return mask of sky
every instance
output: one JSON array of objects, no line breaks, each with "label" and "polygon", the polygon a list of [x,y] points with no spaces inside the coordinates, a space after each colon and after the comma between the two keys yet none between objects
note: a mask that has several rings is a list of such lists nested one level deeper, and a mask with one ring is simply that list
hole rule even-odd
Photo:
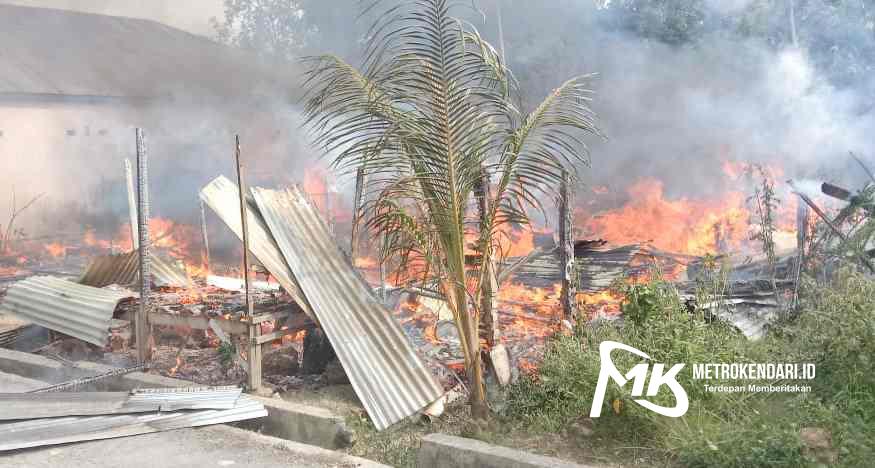
[{"label": "sky", "polygon": [[0,0],[0,3],[39,7],[44,7],[139,18],[155,20],[193,33],[208,36],[213,35],[209,22],[210,17],[221,17],[223,13],[222,0]]}]

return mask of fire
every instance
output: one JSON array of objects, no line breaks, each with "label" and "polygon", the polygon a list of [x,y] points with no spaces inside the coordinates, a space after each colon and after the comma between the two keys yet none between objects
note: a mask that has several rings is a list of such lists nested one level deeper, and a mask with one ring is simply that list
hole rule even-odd
[{"label": "fire", "polygon": [[378,267],[378,262],[376,259],[369,257],[358,257],[354,259],[354,266],[358,268],[365,269],[373,269]]},{"label": "fire", "polygon": [[67,247],[64,245],[56,242],[52,242],[43,246],[46,251],[54,258],[61,258],[66,256],[66,251]]},{"label": "fire", "polygon": [[[692,199],[685,197],[670,199],[665,196],[663,182],[653,179],[642,179],[627,190],[629,202],[620,208],[606,211],[590,218],[580,219],[586,213],[577,213],[579,225],[583,225],[588,236],[603,238],[615,244],[649,243],[661,250],[692,255],[698,255],[744,249],[750,242],[751,232],[751,212],[747,205],[747,195],[740,191],[730,191],[719,197]],[[789,203],[780,206],[778,228],[786,233],[780,233],[776,237],[782,240],[795,233],[793,215],[795,204]],[[729,165],[723,168],[730,174],[736,174],[735,166]]]},{"label": "fire", "polygon": [[98,238],[94,230],[89,229],[85,233],[83,238],[83,242],[86,246],[99,248],[104,249],[110,249],[112,246],[112,242]]},{"label": "fire", "polygon": [[578,305],[578,309],[587,314],[590,319],[595,318],[600,315],[618,315],[620,312],[620,307],[623,297],[620,295],[611,291],[600,291],[593,293],[578,293],[576,299]]},{"label": "fire", "polygon": [[561,284],[554,284],[551,289],[539,288],[534,288],[518,283],[510,283],[502,285],[498,293],[498,298],[499,302],[507,303],[513,306],[525,306],[525,309],[540,315],[551,317],[558,313],[559,309],[559,301],[561,294]]},{"label": "fire", "polygon": [[171,376],[175,376],[178,371],[182,365],[183,361],[181,357],[177,355],[176,358],[176,365],[169,370],[168,374]]}]

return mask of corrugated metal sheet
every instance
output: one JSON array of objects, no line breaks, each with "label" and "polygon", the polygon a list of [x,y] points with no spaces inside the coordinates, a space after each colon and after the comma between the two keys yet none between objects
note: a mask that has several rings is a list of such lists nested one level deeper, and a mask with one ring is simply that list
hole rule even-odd
[{"label": "corrugated metal sheet", "polygon": [[283,192],[258,188],[252,188],[254,200],[269,229],[320,321],[321,326],[330,340],[359,398],[379,431],[414,413],[439,398],[443,392],[436,379],[424,365],[401,328],[342,254],[316,209],[298,189]]},{"label": "corrugated metal sheet", "polygon": [[261,403],[242,394],[232,409],[186,411],[182,412],[129,414],[123,415],[47,418],[4,424],[0,424],[0,451],[14,450],[18,449],[83,441],[104,439],[150,433],[189,427],[195,427],[239,421],[267,416],[267,411]]},{"label": "corrugated metal sheet", "polygon": [[[317,320],[313,315],[312,310],[300,287],[264,221],[256,208],[251,204],[247,207],[250,251],[258,260],[277,280],[311,318]],[[242,240],[242,226],[240,212],[239,191],[236,185],[223,176],[219,176],[201,190],[200,197],[223,221]]]},{"label": "corrugated metal sheet", "polygon": [[242,393],[242,389],[234,386],[221,386],[219,387],[188,387],[168,389],[164,388],[152,389],[139,389],[132,391],[128,403],[131,407],[143,406],[150,407],[157,404],[161,411],[172,411],[184,409],[232,409]]},{"label": "corrugated metal sheet", "polygon": [[[137,250],[127,253],[97,257],[92,260],[79,280],[80,284],[96,287],[104,287],[111,284],[126,286],[134,284],[138,281],[139,273],[139,260]],[[154,286],[179,287],[189,287],[191,283],[184,269],[170,261],[166,261],[156,255],[152,255],[151,272]]]},{"label": "corrugated metal sheet", "polygon": [[7,312],[39,325],[99,346],[106,346],[112,314],[122,299],[136,296],[132,292],[96,288],[53,277],[33,277],[13,284],[8,290],[0,308]]},{"label": "corrugated metal sheet", "polygon": [[128,392],[28,393],[0,394],[0,420],[17,420],[54,417],[77,416],[89,416],[146,412],[215,409],[233,409],[243,390],[238,387],[193,387],[170,389],[147,389]]},{"label": "corrugated metal sheet", "polygon": [[19,336],[25,327],[29,325],[29,323],[10,316],[0,314],[0,348],[13,346]]},{"label": "corrugated metal sheet", "polygon": [[77,281],[81,284],[101,288],[111,284],[126,286],[132,285],[137,281],[139,264],[137,250],[132,252],[114,255],[98,256],[91,260],[82,276]]},{"label": "corrugated metal sheet", "polygon": [[177,260],[164,260],[160,255],[151,254],[151,262],[150,269],[153,285],[159,287],[165,286],[168,287],[174,287],[187,288],[191,286],[191,282],[183,265]]}]

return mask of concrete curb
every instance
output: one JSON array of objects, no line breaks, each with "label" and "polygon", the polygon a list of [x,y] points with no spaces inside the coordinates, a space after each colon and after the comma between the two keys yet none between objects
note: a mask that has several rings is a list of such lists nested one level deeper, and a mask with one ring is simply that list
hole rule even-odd
[{"label": "concrete curb", "polygon": [[243,422],[240,426],[250,428],[263,433],[272,435],[283,439],[295,441],[330,449],[346,448],[354,442],[354,434],[347,426],[344,419],[328,410],[320,407],[298,404],[275,398],[268,398],[252,396],[264,404],[270,416],[258,420]]},{"label": "concrete curb", "polygon": [[250,440],[257,444],[270,445],[285,450],[306,455],[306,456],[320,459],[319,461],[327,465],[349,467],[376,468],[391,468],[387,465],[384,465],[373,461],[322,448],[264,435],[229,426],[212,426],[213,430],[227,431],[236,437]]},{"label": "concrete curb", "polygon": [[[287,402],[281,399],[253,396],[263,403],[268,411],[268,417],[239,423],[240,427],[258,431],[279,438],[330,449],[344,448],[352,444],[354,436],[351,430],[347,427],[343,418],[324,408]],[[16,374],[51,383],[57,383],[72,379],[91,376],[112,370],[114,367],[88,362],[77,362],[76,367],[66,366],[56,361],[37,355],[4,349],[0,349],[0,371]],[[188,381],[139,372],[128,374],[104,380],[90,389],[98,391],[125,391],[137,388],[186,387],[198,385]]]},{"label": "concrete curb", "polygon": [[556,468],[597,468],[591,465],[582,465],[550,457],[546,457],[495,445],[476,440],[436,433],[423,437],[418,454],[417,468],[539,468],[543,467]]}]

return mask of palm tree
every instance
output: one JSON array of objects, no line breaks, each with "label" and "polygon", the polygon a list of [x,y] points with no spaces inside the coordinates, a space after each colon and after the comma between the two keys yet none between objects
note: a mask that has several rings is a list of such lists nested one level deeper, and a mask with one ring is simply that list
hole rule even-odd
[{"label": "palm tree", "polygon": [[488,266],[502,259],[503,231],[511,224],[528,223],[527,209],[542,209],[541,200],[551,200],[565,173],[575,174],[577,165],[589,165],[589,152],[582,136],[600,134],[588,105],[592,93],[587,87],[588,76],[575,77],[562,84],[528,115],[520,113],[520,91],[498,52],[468,23],[449,14],[458,5],[454,0],[404,0],[387,8],[371,28],[361,70],[332,55],[308,58],[305,117],[316,145],[334,156],[334,166],[343,171],[366,170],[369,202],[363,213],[368,228],[385,239],[383,254],[423,282],[429,281],[446,300],[457,325],[471,391],[472,416],[483,419],[488,413],[483,386],[479,326],[485,294],[492,294],[489,268],[466,266],[466,254],[477,254],[479,265]]}]

